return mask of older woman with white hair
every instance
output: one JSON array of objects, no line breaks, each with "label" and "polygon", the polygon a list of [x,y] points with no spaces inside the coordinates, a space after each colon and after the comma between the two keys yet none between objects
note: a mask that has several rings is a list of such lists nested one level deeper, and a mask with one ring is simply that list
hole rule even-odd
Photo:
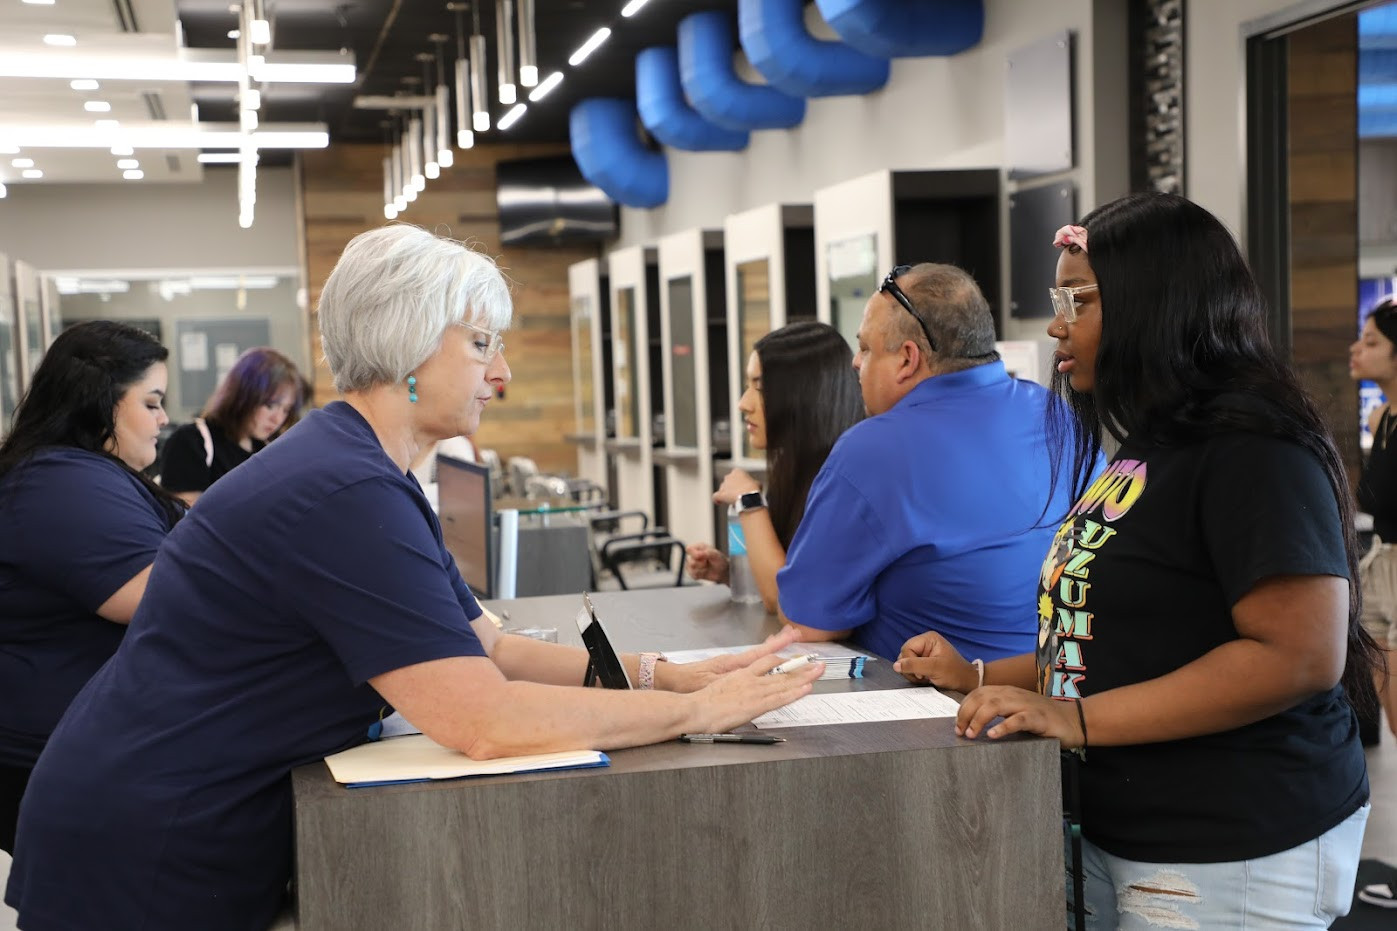
[{"label": "older woman with white hair", "polygon": [[644,691],[581,689],[586,656],[579,649],[500,634],[482,615],[444,546],[439,525],[407,467],[419,450],[440,439],[473,432],[493,392],[511,378],[500,333],[512,316],[507,284],[488,257],[414,227],[392,226],[359,235],[348,245],[321,293],[319,316],[325,354],[344,399],[311,414],[273,445],[213,486],[162,547],[122,648],[75,700],[34,771],[21,811],[16,854],[7,896],[27,931],[78,927],[265,928],[275,916],[290,874],[292,826],[291,768],[361,742],[388,705],[399,710],[437,742],[481,758],[580,748],[617,748],[662,741],[686,731],[720,731],[806,694],[819,666],[789,676],[765,676],[793,631],[738,659],[684,667],[625,657]]}]

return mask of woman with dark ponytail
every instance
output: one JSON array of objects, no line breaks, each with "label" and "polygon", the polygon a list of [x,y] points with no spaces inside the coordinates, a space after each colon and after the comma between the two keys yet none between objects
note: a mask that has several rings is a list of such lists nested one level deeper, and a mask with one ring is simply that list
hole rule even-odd
[{"label": "woman with dark ponytail", "polygon": [[[1372,309],[1365,322],[1359,338],[1350,348],[1350,375],[1354,378],[1376,381],[1387,400],[1371,417],[1369,422],[1373,443],[1357,487],[1358,506],[1374,518],[1372,547],[1360,562],[1363,625],[1380,645],[1390,650],[1397,649],[1397,436],[1397,411],[1392,410],[1392,400],[1397,397],[1397,300],[1389,298]],[[1380,673],[1375,684],[1391,730],[1397,736],[1397,664],[1389,664],[1385,674]]]},{"label": "woman with dark ponytail", "polygon": [[[1049,334],[1059,340],[1054,386],[1065,403],[1050,405],[1050,448],[1074,463],[1076,503],[1062,523],[1040,574],[1038,651],[988,664],[977,689],[977,672],[945,645],[927,639],[898,670],[970,692],[957,717],[957,733],[970,738],[1025,732],[1054,737],[1083,757],[1078,769],[1086,912],[1098,929],[1156,926],[1325,928],[1349,909],[1368,809],[1367,772],[1351,697],[1373,678],[1382,656],[1359,623],[1357,555],[1350,492],[1344,468],[1318,410],[1267,339],[1265,302],[1230,233],[1209,212],[1179,196],[1133,194],[1097,209],[1054,238],[1060,249]],[[1089,468],[1107,435],[1120,445],[1107,471],[1093,481]]]},{"label": "woman with dark ponytail", "polygon": [[98,321],[76,325],[59,336],[45,355],[15,413],[12,429],[0,447],[0,704],[0,849],[13,852],[18,805],[36,760],[65,709],[90,676],[115,652],[142,595],[157,548],[184,511],[183,504],[141,474],[155,459],[157,434],[168,421],[162,406],[167,385],[166,348],[144,331],[116,322]]},{"label": "woman with dark ponytail", "polygon": [[[807,497],[813,480],[843,432],[863,418],[864,406],[849,344],[832,325],[806,320],[782,327],[758,339],[746,367],[747,387],[737,405],[753,448],[766,451],[768,492],[763,497],[760,483],[744,469],[732,469],[713,496],[715,503],[729,505],[743,503],[739,514],[753,576],[768,613],[778,613],[776,573],[785,565],[787,551],[804,514]],[[727,583],[730,571],[726,557],[711,545],[700,543],[689,545],[686,564],[691,576],[700,579]]]}]

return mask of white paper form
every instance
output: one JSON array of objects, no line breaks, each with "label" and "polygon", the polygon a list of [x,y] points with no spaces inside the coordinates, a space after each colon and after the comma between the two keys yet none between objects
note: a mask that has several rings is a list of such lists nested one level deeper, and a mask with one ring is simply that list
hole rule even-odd
[{"label": "white paper form", "polygon": [[953,717],[957,714],[959,706],[957,702],[934,688],[918,688],[807,695],[788,705],[756,718],[752,723],[758,728],[768,728]]},{"label": "white paper form", "polygon": [[[787,658],[813,653],[825,660],[846,660],[862,657],[868,660],[874,660],[878,657],[857,650],[832,643],[821,642],[809,643],[798,642],[779,651],[774,655]],[[742,646],[701,648],[677,651],[665,651],[665,656],[670,662],[685,663],[702,661],[721,655],[735,655],[754,648],[760,644]]]}]

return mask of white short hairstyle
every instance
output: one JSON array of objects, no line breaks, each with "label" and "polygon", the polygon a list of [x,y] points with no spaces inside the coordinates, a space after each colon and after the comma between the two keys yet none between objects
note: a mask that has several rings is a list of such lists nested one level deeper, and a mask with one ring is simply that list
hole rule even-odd
[{"label": "white short hairstyle", "polygon": [[464,244],[409,224],[395,224],[359,234],[347,244],[320,295],[317,312],[324,354],[338,391],[351,391],[400,382],[438,350],[447,327],[464,322],[490,330],[503,330],[511,323],[512,305],[508,283],[493,260]]}]

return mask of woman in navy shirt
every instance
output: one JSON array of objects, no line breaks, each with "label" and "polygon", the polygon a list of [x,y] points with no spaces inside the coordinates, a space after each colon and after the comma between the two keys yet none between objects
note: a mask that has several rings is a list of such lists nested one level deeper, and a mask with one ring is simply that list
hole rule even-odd
[{"label": "woman in navy shirt", "polygon": [[439,743],[481,759],[580,748],[620,748],[672,739],[684,731],[724,731],[806,694],[821,664],[784,676],[765,676],[794,630],[741,657],[690,665],[659,663],[655,654],[624,657],[638,691],[583,689],[584,651],[501,633],[484,617],[444,545],[439,523],[407,467],[421,449],[441,439],[474,433],[486,405],[510,378],[500,333],[512,316],[508,286],[493,261],[456,243],[403,224],[361,234],[348,245],[321,292],[318,315],[326,360],[345,399],[318,411],[210,488],[162,547],[144,600],[121,649],[76,699],[35,770],[20,818],[18,848],[6,896],[27,931],[76,928],[265,929],[275,916],[290,876],[292,845],[291,769],[361,742],[388,704]]},{"label": "woman in navy shirt", "polygon": [[40,751],[75,694],[115,651],[144,590],[155,551],[182,512],[182,506],[140,473],[154,461],[156,436],[168,420],[162,407],[167,381],[166,348],[144,331],[119,323],[103,321],[76,325],[59,336],[47,353],[16,413],[12,430],[0,448],[0,696],[0,848],[12,852],[18,805]]}]

